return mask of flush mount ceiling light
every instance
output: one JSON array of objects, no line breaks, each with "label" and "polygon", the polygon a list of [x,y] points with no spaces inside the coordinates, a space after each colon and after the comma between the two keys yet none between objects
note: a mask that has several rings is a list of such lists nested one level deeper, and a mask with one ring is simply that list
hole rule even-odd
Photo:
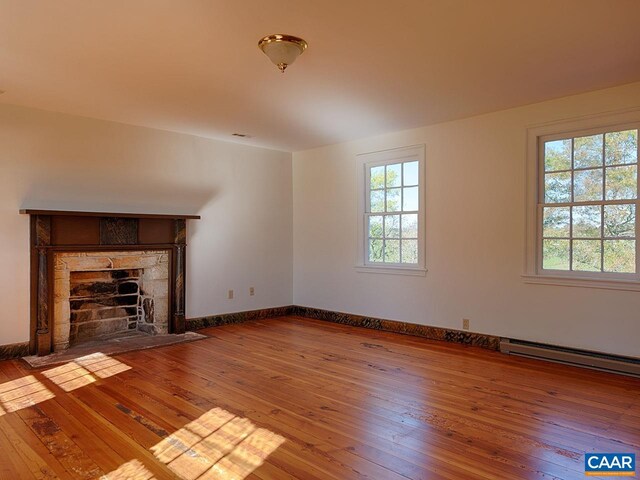
[{"label": "flush mount ceiling light", "polygon": [[283,74],[287,67],[293,63],[299,55],[305,51],[308,45],[306,41],[298,37],[284,34],[274,34],[264,37],[259,41],[258,46],[280,70]]}]

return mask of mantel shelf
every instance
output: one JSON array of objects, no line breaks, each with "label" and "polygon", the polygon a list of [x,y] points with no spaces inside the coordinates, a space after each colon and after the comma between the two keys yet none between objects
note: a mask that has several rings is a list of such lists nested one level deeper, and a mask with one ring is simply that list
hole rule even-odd
[{"label": "mantel shelf", "polygon": [[19,214],[38,215],[63,216],[99,217],[125,218],[154,219],[200,219],[200,215],[168,214],[158,214],[136,213],[108,212],[94,212],[72,211],[49,210],[29,209],[20,209]]}]

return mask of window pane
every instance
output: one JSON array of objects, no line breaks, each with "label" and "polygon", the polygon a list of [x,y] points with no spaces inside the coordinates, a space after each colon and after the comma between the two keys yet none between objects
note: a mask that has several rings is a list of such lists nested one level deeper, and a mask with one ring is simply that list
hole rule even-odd
[{"label": "window pane", "polygon": [[570,240],[543,240],[543,269],[562,270],[569,270],[570,256]]},{"label": "window pane", "polygon": [[385,170],[384,166],[379,166],[377,167],[372,167],[370,170],[370,189],[380,189],[384,188],[385,174]]},{"label": "window pane", "polygon": [[578,206],[573,208],[573,237],[584,237],[601,238],[601,206]]},{"label": "window pane", "polygon": [[401,185],[401,164],[394,164],[392,165],[387,165],[386,176],[386,187],[388,188],[393,187],[397,187]]},{"label": "window pane", "polygon": [[603,174],[601,169],[578,171],[574,172],[574,201],[593,201],[602,200],[602,176]]},{"label": "window pane", "polygon": [[418,263],[418,240],[402,240],[402,263]]},{"label": "window pane", "polygon": [[384,241],[381,239],[369,239],[369,262],[383,262],[383,247]]},{"label": "window pane", "polygon": [[[636,273],[636,237],[638,186],[638,128],[626,130],[548,141],[543,143],[543,191],[544,203],[542,211],[542,267],[547,270],[570,270],[583,272]],[[559,203],[570,204],[561,207]]]},{"label": "window pane", "polygon": [[606,237],[636,237],[635,227],[636,221],[635,205],[631,204],[624,204],[622,205],[608,205],[604,206],[604,233]]},{"label": "window pane", "polygon": [[386,212],[393,212],[400,211],[401,207],[400,194],[401,196],[401,188],[395,188],[387,190],[387,195]]},{"label": "window pane", "polygon": [[570,207],[545,207],[543,215],[543,237],[570,237]]},{"label": "window pane", "polygon": [[385,240],[384,257],[384,261],[387,263],[400,263],[400,240]]},{"label": "window pane", "polygon": [[419,162],[415,161],[416,162],[407,162],[403,164],[404,172],[404,177],[403,181],[405,186],[418,185],[419,181]]},{"label": "window pane", "polygon": [[573,262],[572,269],[576,271],[601,271],[601,242],[598,240],[573,240]]},{"label": "window pane", "polygon": [[604,240],[604,270],[608,272],[631,273],[636,273],[635,240]]},{"label": "window pane", "polygon": [[400,220],[400,215],[389,215],[385,217],[385,230],[384,234],[385,238],[399,238],[400,234],[399,222]]},{"label": "window pane", "polygon": [[606,169],[606,200],[635,199],[637,196],[637,165],[632,166],[610,167]]},{"label": "window pane", "polygon": [[418,214],[406,214],[402,216],[402,238],[418,238]]},{"label": "window pane", "polygon": [[384,236],[383,231],[383,216],[369,216],[369,237],[377,238],[381,238]]},{"label": "window pane", "polygon": [[403,188],[403,211],[418,211],[418,187]]},{"label": "window pane", "polygon": [[637,163],[637,130],[629,130],[627,131],[613,132],[605,134],[605,161],[607,165],[633,163]]},{"label": "window pane", "polygon": [[370,192],[370,212],[385,212],[385,207],[384,209],[385,203],[384,190],[376,190]]},{"label": "window pane", "polygon": [[562,140],[558,140],[545,143],[545,171],[571,170],[571,139],[564,139]]},{"label": "window pane", "polygon": [[603,163],[603,134],[584,137],[579,137],[574,139],[574,168],[584,168],[601,166]]},{"label": "window pane", "polygon": [[545,174],[545,203],[552,203],[571,202],[571,172],[566,172],[564,173],[555,173]]}]

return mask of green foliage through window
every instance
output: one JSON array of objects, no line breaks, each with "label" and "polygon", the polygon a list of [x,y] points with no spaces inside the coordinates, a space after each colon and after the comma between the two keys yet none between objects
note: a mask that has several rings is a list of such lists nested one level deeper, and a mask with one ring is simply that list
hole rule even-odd
[{"label": "green foliage through window", "polygon": [[557,270],[584,272],[636,273],[636,207],[638,199],[638,129],[553,140],[544,142],[542,174],[543,203],[541,211],[542,251],[542,269]]},{"label": "green foliage through window", "polygon": [[387,164],[368,168],[369,180],[369,207],[366,213],[368,241],[368,261],[372,263],[393,264],[418,264],[418,255],[419,161],[414,161]]}]

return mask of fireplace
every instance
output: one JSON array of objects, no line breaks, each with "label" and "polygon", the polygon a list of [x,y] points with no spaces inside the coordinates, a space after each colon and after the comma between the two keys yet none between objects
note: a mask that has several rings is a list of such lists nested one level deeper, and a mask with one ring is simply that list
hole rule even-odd
[{"label": "fireplace", "polygon": [[22,210],[31,216],[31,354],[43,355],[58,352],[80,343],[123,336],[184,333],[186,220],[199,216],[128,214],[90,212],[68,212],[37,210]]}]

